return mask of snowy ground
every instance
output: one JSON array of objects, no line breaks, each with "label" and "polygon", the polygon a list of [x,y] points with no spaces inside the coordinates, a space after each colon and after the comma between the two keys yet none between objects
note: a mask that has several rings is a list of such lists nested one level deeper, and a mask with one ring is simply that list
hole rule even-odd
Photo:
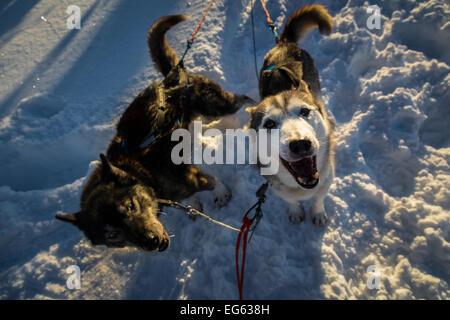
[{"label": "snowy ground", "polygon": [[[185,13],[193,18],[170,31],[169,40],[180,56],[208,1],[90,0],[3,0],[0,5],[0,186],[0,299],[45,299],[49,298],[108,299],[236,299],[237,293],[234,260],[236,234],[201,219],[193,222],[174,210],[162,219],[172,237],[172,246],[165,252],[147,254],[134,249],[114,250],[91,246],[76,229],[53,219],[56,211],[71,212],[79,210],[80,191],[90,162],[105,150],[114,130],[114,123],[136,94],[153,81],[161,78],[150,61],[146,46],[146,31],[153,21],[167,14]],[[331,219],[326,227],[318,230],[309,220],[301,225],[292,225],[285,214],[287,206],[270,191],[264,209],[265,214],[248,249],[244,297],[251,299],[302,299],[307,298],[388,299],[449,299],[450,263],[449,227],[450,223],[450,114],[448,110],[450,102],[450,9],[447,1],[322,1],[335,18],[335,32],[328,38],[314,30],[301,45],[314,57],[320,74],[325,99],[337,122],[336,178],[325,204]],[[259,98],[253,60],[249,0],[216,0],[186,61],[188,69],[218,81],[227,90]],[[205,208],[213,217],[238,227],[243,211],[255,200],[254,193],[263,180],[254,169],[244,166],[224,166],[214,169],[232,188],[234,196],[228,207],[218,210],[205,194]],[[255,2],[256,41],[259,67],[265,54],[274,44],[260,5]],[[270,0],[267,5],[273,19],[280,28],[289,15],[306,1]],[[67,7],[72,4],[79,5],[82,15],[81,31],[66,29]],[[66,289],[66,268],[74,263],[81,268],[81,290]],[[366,25],[368,5],[381,7],[381,30],[369,30]],[[377,265],[380,277],[380,289],[369,289],[366,284],[372,274],[367,272],[369,265]],[[242,109],[236,117],[242,121],[246,116]]]}]

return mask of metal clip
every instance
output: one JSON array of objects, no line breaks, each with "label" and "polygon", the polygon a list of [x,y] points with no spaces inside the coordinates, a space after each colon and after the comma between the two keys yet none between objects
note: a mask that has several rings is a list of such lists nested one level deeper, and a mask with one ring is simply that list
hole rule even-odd
[{"label": "metal clip", "polygon": [[251,240],[255,231],[255,230],[263,216],[263,213],[261,208],[262,204],[263,203],[264,203],[266,199],[266,195],[265,194],[267,191],[269,185],[268,181],[262,185],[260,187],[256,192],[256,196],[258,197],[258,201],[246,212],[245,217],[254,209],[255,209],[255,213],[253,217],[250,219],[255,222],[254,223],[253,227],[249,230],[251,233],[248,242],[249,244]]}]

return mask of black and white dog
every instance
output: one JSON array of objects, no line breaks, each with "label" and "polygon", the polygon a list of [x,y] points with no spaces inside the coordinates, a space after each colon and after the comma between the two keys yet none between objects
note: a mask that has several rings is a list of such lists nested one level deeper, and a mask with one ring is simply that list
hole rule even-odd
[{"label": "black and white dog", "polygon": [[320,33],[330,33],[332,28],[332,18],[324,7],[320,5],[310,5],[297,10],[289,19],[276,45],[265,57],[259,84],[262,101],[259,105],[245,109],[250,115],[249,127],[256,130],[265,129],[280,129],[279,152],[270,156],[279,157],[281,164],[276,174],[264,176],[271,182],[272,190],[290,204],[288,212],[290,221],[294,223],[302,222],[305,218],[305,210],[301,202],[303,200],[312,199],[310,214],[313,222],[317,226],[323,226],[329,218],[325,212],[323,201],[334,178],[333,125],[320,98],[320,84],[317,70],[312,59],[308,53],[298,47],[296,43],[310,30],[314,27],[319,27]]}]

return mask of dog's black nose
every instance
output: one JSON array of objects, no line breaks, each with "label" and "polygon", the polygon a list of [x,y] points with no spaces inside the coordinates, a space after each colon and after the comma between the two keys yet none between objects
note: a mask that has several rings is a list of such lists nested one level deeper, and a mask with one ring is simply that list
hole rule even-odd
[{"label": "dog's black nose", "polygon": [[169,239],[163,239],[160,244],[158,248],[158,252],[159,251],[161,252],[164,251],[169,247],[170,241]]},{"label": "dog's black nose", "polygon": [[296,154],[300,154],[310,152],[312,146],[311,141],[306,139],[301,139],[303,140],[299,140],[291,141],[289,144],[289,148],[292,153]]},{"label": "dog's black nose", "polygon": [[144,246],[146,250],[155,250],[159,247],[160,243],[160,239],[155,235],[154,234],[150,234],[149,237],[148,235],[144,241]]}]

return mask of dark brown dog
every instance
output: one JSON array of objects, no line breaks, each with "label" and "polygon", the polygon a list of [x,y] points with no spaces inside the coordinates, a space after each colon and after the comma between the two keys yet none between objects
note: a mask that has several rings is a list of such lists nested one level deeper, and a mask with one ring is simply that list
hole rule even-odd
[{"label": "dark brown dog", "polygon": [[315,4],[305,6],[294,12],[288,20],[283,31],[277,41],[277,45],[266,54],[262,68],[260,73],[259,88],[261,98],[277,94],[283,91],[299,88],[303,91],[301,79],[305,82],[313,94],[320,97],[320,84],[317,70],[313,60],[309,54],[304,50],[299,48],[297,44],[312,28],[317,27],[322,34],[329,34],[332,30],[332,18],[327,11],[322,5]]},{"label": "dark brown dog", "polygon": [[197,166],[186,164],[175,165],[171,160],[171,150],[178,142],[171,141],[171,132],[175,129],[181,127],[187,128],[190,121],[199,115],[214,117],[235,113],[245,102],[253,102],[249,98],[224,91],[218,84],[200,75],[187,73],[183,66],[178,64],[178,60],[173,49],[169,46],[165,38],[165,33],[174,25],[188,18],[183,15],[175,15],[162,18],[154,23],[148,34],[148,41],[150,52],[158,70],[166,77],[162,83],[154,83],[138,95],[123,114],[117,126],[117,132],[107,149],[107,156],[101,155],[101,164],[94,170],[82,191],[81,202],[81,211],[73,214],[57,215],[58,219],[71,223],[81,230],[94,245],[103,244],[111,247],[136,246],[145,250],[165,250],[170,243],[168,235],[158,218],[161,209],[156,198],[163,198],[178,201],[204,190],[213,190],[216,203],[223,206],[231,199],[231,192],[215,177],[202,172]]}]

